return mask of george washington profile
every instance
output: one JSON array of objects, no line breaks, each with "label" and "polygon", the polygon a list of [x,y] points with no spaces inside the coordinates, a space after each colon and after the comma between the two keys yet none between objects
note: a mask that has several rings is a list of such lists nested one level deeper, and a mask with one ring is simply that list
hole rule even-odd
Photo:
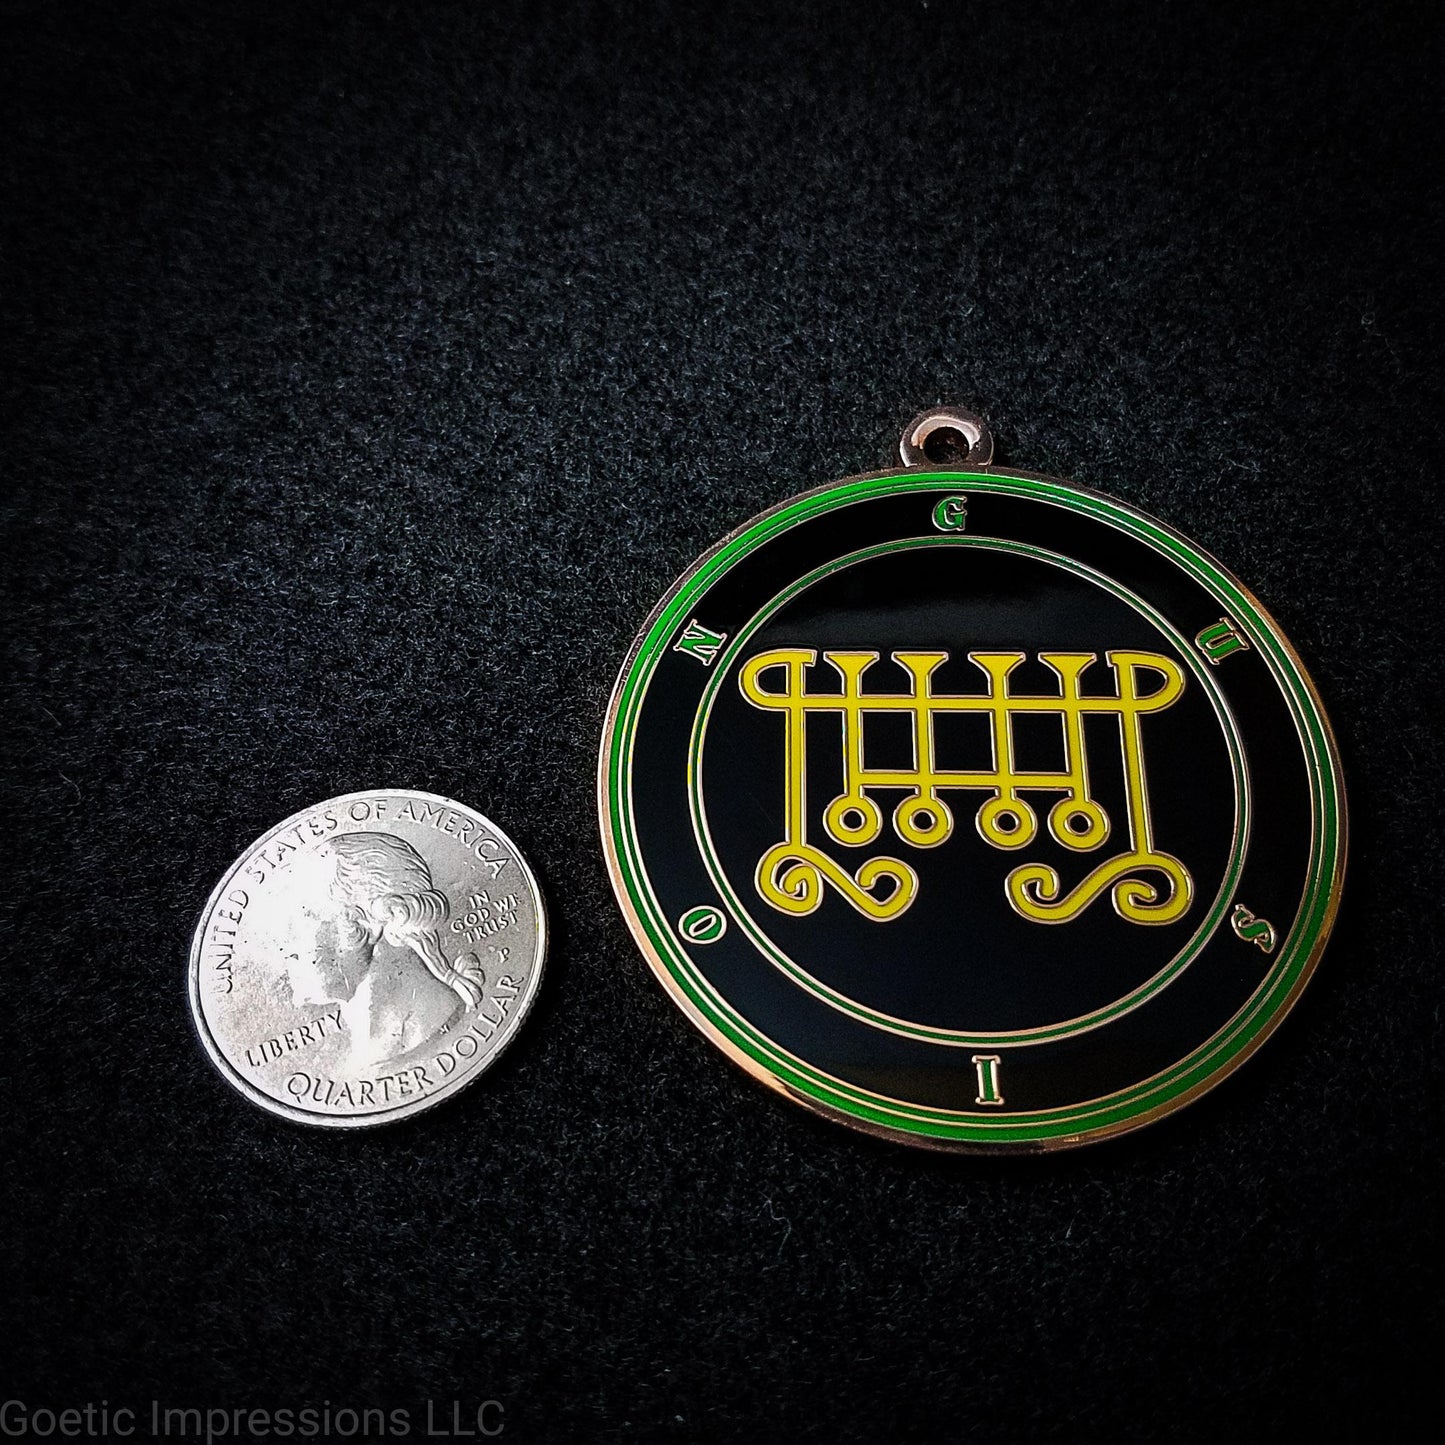
[{"label": "george washington profile", "polygon": [[294,894],[279,947],[279,968],[295,1005],[336,1005],[349,1038],[352,1063],[359,1064],[393,1059],[423,1044],[448,1027],[462,1011],[480,1004],[484,979],[477,955],[465,954],[450,962],[442,950],[439,929],[450,911],[445,896],[434,887],[426,861],[410,844],[387,833],[363,832],[338,835],[291,866],[289,885]]}]

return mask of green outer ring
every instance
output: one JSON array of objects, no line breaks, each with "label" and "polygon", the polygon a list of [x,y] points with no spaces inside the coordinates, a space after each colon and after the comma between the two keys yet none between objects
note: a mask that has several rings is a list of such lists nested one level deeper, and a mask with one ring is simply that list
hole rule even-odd
[{"label": "green outer ring", "polygon": [[[693,1022],[736,1061],[803,1105],[861,1129],[915,1144],[958,1150],[1010,1148],[1027,1151],[1081,1143],[1132,1129],[1185,1105],[1239,1065],[1272,1032],[1297,997],[1319,959],[1336,911],[1344,867],[1347,822],[1337,749],[1320,701],[1301,661],[1258,601],[1218,563],[1164,524],[1112,498],[1048,478],[1017,473],[908,471],[853,478],[799,495],[754,518],[708,553],[673,586],[646,624],[617,678],[599,762],[599,799],[603,842],[620,900],[643,952]],[[1171,1068],[1103,1099],[1012,1118],[926,1108],[887,1098],[835,1079],[783,1050],[739,1016],[698,975],[657,908],[632,836],[629,791],[635,723],[652,672],[677,626],[720,574],[748,552],[800,522],[857,501],[909,491],[940,491],[966,484],[986,491],[1032,497],[1105,522],[1164,553],[1218,598],[1268,664],[1296,722],[1310,775],[1312,830],[1310,865],[1297,920],[1261,985],[1227,1025]]]},{"label": "green outer ring", "polygon": [[[1001,539],[956,534],[899,540],[852,554],[800,578],[757,612],[731,639],[718,656],[698,709],[689,752],[690,801],[705,866],[725,905],[760,952],[800,986],[841,1011],[889,1031],[951,1047],[1007,1047],[1049,1042],[1083,1032],[1108,1022],[1148,1000],[1174,980],[1200,952],[1228,911],[1230,898],[1242,872],[1248,842],[1250,815],[1249,786],[1236,724],[1219,687],[1182,635],[1148,603],[1117,583],[1054,552]],[[888,1018],[815,980],[776,945],[737,898],[715,854],[706,827],[697,828],[705,814],[700,765],[703,738],[713,700],[739,649],[780,607],[832,571],[880,554],[923,546],[958,546],[1010,551],[1071,569],[1136,609],[1176,646],[1220,718],[1236,786],[1236,836],[1215,903],[1184,949],[1150,979],[1124,995],[1073,1020],[1019,1031],[974,1034]]]}]

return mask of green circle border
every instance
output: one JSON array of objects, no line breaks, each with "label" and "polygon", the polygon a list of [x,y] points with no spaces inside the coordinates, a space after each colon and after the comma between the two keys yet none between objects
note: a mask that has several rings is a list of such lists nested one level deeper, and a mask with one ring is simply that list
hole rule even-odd
[{"label": "green circle border", "polygon": [[[1219,563],[1165,524],[1114,498],[1047,477],[988,469],[958,472],[904,471],[852,478],[801,494],[757,516],[705,554],[670,590],[647,621],[621,670],[611,700],[599,763],[598,786],[603,845],[618,895],[635,937],[669,992],[701,1031],[738,1063],[799,1103],[868,1132],[941,1149],[1032,1151],[1078,1144],[1131,1130],[1183,1106],[1231,1072],[1268,1037],[1295,1001],[1318,961],[1337,910],[1346,854],[1347,816],[1338,750],[1316,690],[1295,651],[1257,599]],[[1312,827],[1309,869],[1295,922],[1260,985],[1226,1025],[1172,1067],[1107,1097],[1036,1113],[1005,1115],[935,1109],[888,1098],[829,1075],[777,1045],[730,1008],[693,967],[656,902],[633,835],[629,794],[636,720],[658,660],[700,596],[742,556],[804,521],[856,502],[909,492],[941,491],[960,487],[1044,501],[1112,525],[1168,557],[1218,599],[1267,664],[1286,701],[1301,741],[1309,775]]]}]

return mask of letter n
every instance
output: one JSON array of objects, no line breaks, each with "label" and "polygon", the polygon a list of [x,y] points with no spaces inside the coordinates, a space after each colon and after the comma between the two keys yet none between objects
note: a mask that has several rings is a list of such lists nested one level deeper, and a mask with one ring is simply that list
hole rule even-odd
[{"label": "letter n", "polygon": [[706,666],[711,664],[729,634],[711,631],[693,618],[688,624],[674,646],[674,650],[696,657]]}]

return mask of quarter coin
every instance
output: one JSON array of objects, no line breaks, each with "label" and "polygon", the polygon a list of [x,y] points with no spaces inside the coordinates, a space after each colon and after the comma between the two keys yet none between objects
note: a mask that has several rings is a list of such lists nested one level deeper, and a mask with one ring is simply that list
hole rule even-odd
[{"label": "quarter coin", "polygon": [[515,844],[486,816],[447,798],[417,791],[385,789],[337,796],[287,818],[251,845],[218,882],[196,928],[189,959],[189,1001],[199,1040],[222,1076],[253,1103],[295,1121],[330,1127],[367,1127],[412,1115],[459,1091],[491,1065],[521,1027],[539,987],[546,950],[546,912],[536,878]]}]

